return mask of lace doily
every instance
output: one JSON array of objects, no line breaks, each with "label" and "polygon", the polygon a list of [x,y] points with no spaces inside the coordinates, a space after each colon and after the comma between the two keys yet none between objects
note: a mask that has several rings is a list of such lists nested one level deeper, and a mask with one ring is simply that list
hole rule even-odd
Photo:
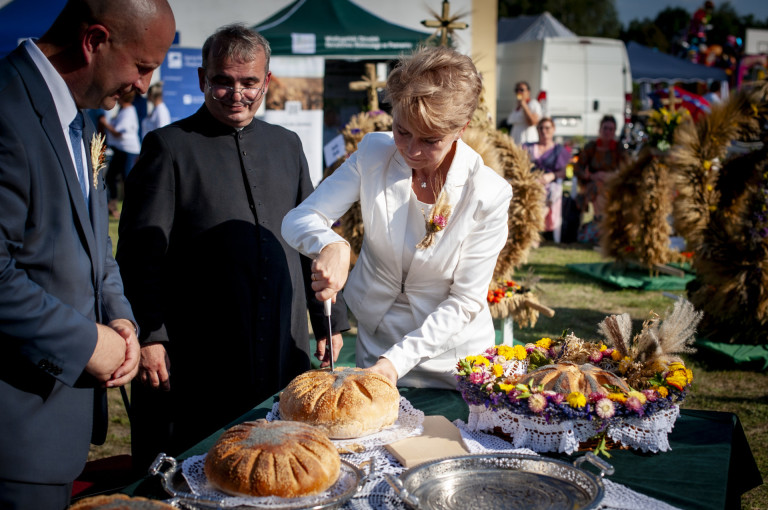
[{"label": "lace doily", "polygon": [[352,470],[341,468],[339,479],[328,490],[316,495],[297,498],[263,497],[237,497],[219,491],[210,485],[204,472],[204,467],[206,455],[199,455],[187,459],[182,462],[182,473],[193,494],[200,497],[216,503],[218,508],[248,507],[284,509],[289,508],[301,509],[323,504],[344,494],[350,487],[354,487],[357,483],[357,478]]},{"label": "lace doily", "polygon": [[[392,426],[373,434],[359,438],[351,439],[331,439],[332,443],[342,452],[346,450],[352,452],[360,452],[391,443],[410,437],[421,435],[423,431],[424,412],[414,408],[406,398],[400,397],[398,418]],[[269,421],[280,420],[279,402],[275,402],[271,410],[265,418]]]},{"label": "lace doily", "polygon": [[[507,409],[494,410],[481,406],[469,404],[468,429],[479,431],[490,431],[497,427],[510,436],[511,443],[518,448],[529,448],[538,452],[558,451],[570,454],[576,451],[580,443],[588,440],[600,432],[600,423],[596,421],[578,420],[570,420],[548,423],[544,417],[515,414]],[[615,441],[635,449],[656,452],[669,450],[668,433],[672,431],[675,422],[679,415],[679,406],[656,412],[651,417],[623,419],[620,425],[609,425],[606,435]]]}]

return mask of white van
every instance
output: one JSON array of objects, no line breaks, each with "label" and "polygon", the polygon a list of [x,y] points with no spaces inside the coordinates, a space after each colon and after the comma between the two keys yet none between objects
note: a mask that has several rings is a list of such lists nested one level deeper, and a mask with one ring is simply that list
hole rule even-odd
[{"label": "white van", "polygon": [[617,119],[619,133],[625,121],[629,123],[631,116],[632,82],[628,56],[623,42],[619,40],[590,37],[557,37],[531,41],[498,43],[497,52],[497,120],[501,124],[517,105],[514,84],[522,80],[530,83],[531,95],[540,101],[545,115],[554,119],[556,137],[570,138],[575,137],[595,138],[598,134],[600,118],[609,113]]}]

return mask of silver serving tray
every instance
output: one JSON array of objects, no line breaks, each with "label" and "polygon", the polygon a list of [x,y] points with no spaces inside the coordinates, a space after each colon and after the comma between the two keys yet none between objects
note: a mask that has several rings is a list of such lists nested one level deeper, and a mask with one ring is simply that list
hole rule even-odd
[{"label": "silver serving tray", "polygon": [[[557,460],[537,456],[517,454],[491,454],[471,455],[441,459],[411,468],[398,477],[385,474],[385,478],[405,504],[414,509],[498,510],[502,508],[511,510],[556,509],[597,509],[605,494],[604,485],[602,481],[604,474],[613,474],[614,468],[588,451],[585,456],[580,457],[571,464]],[[584,461],[589,461],[600,469],[600,477],[579,468]]]},{"label": "silver serving tray", "polygon": [[[372,476],[374,467],[372,462],[367,462],[369,471],[367,474],[356,466],[342,459],[339,478],[333,486],[319,495],[295,498],[261,498],[251,497],[246,505],[225,507],[235,510],[251,510],[255,509],[288,510],[309,509],[316,510],[340,507],[355,495],[368,478]],[[201,509],[217,509],[222,507],[222,503],[226,497],[217,500],[199,496],[192,492],[183,475],[180,463],[174,458],[161,453],[155,460],[149,470],[150,474],[160,476],[162,485],[165,490],[173,498],[165,502],[182,508]],[[243,498],[247,496],[238,496]]]}]

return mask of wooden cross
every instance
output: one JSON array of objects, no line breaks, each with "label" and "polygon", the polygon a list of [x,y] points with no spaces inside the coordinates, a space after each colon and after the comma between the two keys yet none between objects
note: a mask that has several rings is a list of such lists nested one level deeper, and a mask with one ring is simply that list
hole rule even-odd
[{"label": "wooden cross", "polygon": [[448,0],[443,0],[442,5],[442,13],[439,17],[435,12],[434,14],[436,19],[432,20],[424,20],[420,23],[429,28],[437,28],[440,33],[440,46],[448,46],[448,35],[453,33],[454,30],[459,29],[464,29],[468,28],[468,23],[456,21],[457,19],[463,15],[450,16],[450,6]]},{"label": "wooden cross", "polygon": [[682,104],[684,102],[682,98],[677,97],[673,86],[668,87],[668,97],[660,100],[663,105],[667,105],[669,107],[669,111],[673,114],[676,110],[676,105]]},{"label": "wooden cross", "polygon": [[368,95],[369,111],[375,111],[379,110],[378,95],[377,90],[385,86],[387,82],[377,81],[376,66],[372,63],[366,63],[365,66],[366,74],[362,77],[362,81],[351,82],[349,85],[350,90],[357,91],[366,90]]}]

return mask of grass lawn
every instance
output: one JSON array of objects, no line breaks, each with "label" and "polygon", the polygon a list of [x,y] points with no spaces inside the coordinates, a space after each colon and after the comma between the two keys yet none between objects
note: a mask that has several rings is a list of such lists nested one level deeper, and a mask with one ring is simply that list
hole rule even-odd
[{"label": "grass lawn", "polygon": [[[602,261],[600,255],[590,248],[573,245],[545,244],[531,253],[529,263],[518,272],[522,276],[530,267],[539,278],[539,300],[557,311],[553,318],[540,317],[535,327],[525,329],[515,328],[514,337],[524,342],[535,341],[545,336],[556,338],[565,329],[572,329],[577,336],[587,339],[597,338],[596,325],[607,315],[617,313],[629,313],[633,320],[633,331],[638,332],[643,321],[652,310],[660,314],[672,306],[672,301],[660,291],[618,290],[571,271],[564,266],[568,263],[585,263]],[[768,474],[768,374],[756,371],[728,370],[693,355],[686,360],[694,373],[693,388],[683,408],[731,412],[737,414],[744,428],[764,481]],[[109,390],[111,419],[109,435],[105,446],[92,447],[89,458],[94,459],[122,453],[130,453],[130,439],[129,424],[118,389]],[[742,509],[768,509],[768,485],[764,484],[742,496]],[[117,221],[110,220],[112,238],[117,240]],[[673,294],[684,295],[684,290]]]}]

